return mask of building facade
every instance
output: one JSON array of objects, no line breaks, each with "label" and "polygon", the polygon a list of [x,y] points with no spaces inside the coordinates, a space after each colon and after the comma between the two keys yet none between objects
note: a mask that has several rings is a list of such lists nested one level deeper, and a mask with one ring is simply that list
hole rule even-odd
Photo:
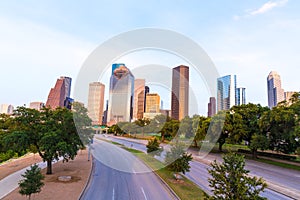
[{"label": "building facade", "polygon": [[179,120],[183,119],[186,116],[188,116],[189,108],[189,67],[187,66],[181,65],[172,69],[172,84],[171,105],[171,114],[172,118]]},{"label": "building facade", "polygon": [[133,114],[133,118],[134,120],[141,119],[143,118],[145,103],[145,79],[135,79],[134,84],[134,103]]},{"label": "building facade", "polygon": [[98,125],[102,124],[103,115],[104,101],[105,85],[99,82],[94,82],[89,84],[88,106],[88,114],[89,116],[92,120],[92,124],[94,125]]},{"label": "building facade", "polygon": [[0,114],[6,114],[10,115],[13,114],[14,107],[12,105],[8,104],[1,104],[0,107]]},{"label": "building facade", "polygon": [[112,125],[121,122],[129,122],[132,120],[133,114],[134,80],[134,76],[126,66],[122,64],[115,68],[110,80],[109,96],[108,111],[107,119],[108,125]]},{"label": "building facade", "polygon": [[71,78],[69,77],[63,77],[63,76],[56,80],[56,82],[55,87],[50,90],[46,104],[46,107],[52,107],[50,108],[55,109],[58,107],[66,107],[66,106],[72,99],[70,98],[71,86]]},{"label": "building facade", "polygon": [[216,98],[214,97],[210,97],[208,105],[208,111],[207,116],[210,117],[214,116],[216,113]]},{"label": "building facade", "polygon": [[46,105],[42,102],[31,102],[29,108],[34,109],[39,111]]},{"label": "building facade", "polygon": [[160,96],[158,94],[154,93],[148,93],[146,96],[146,110],[144,114],[144,117],[149,119],[153,119],[156,116],[161,114],[160,109]]},{"label": "building facade", "polygon": [[236,93],[236,75],[226,75],[228,76],[224,76],[217,79],[217,111],[225,110],[229,110],[232,106],[236,105],[236,98],[237,100]]},{"label": "building facade", "polygon": [[246,89],[242,87],[238,87],[240,88],[237,88],[236,93],[237,98],[236,101],[236,105],[241,105],[246,104],[246,91],[245,91]]},{"label": "building facade", "polygon": [[269,108],[271,108],[277,105],[279,102],[284,101],[284,91],[281,86],[281,79],[279,74],[275,71],[271,71],[268,76],[267,78],[268,100],[268,104]]},{"label": "building facade", "polygon": [[293,95],[297,93],[296,91],[287,91],[285,92],[284,93],[284,98],[285,100],[289,105],[293,103],[292,102],[291,99]]}]

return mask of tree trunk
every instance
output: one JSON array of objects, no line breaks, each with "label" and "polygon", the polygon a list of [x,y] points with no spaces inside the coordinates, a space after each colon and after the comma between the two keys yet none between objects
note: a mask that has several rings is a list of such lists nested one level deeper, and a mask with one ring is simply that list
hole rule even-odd
[{"label": "tree trunk", "polygon": [[164,139],[164,133],[161,133],[161,142],[164,142],[165,137]]},{"label": "tree trunk", "polygon": [[222,152],[222,149],[223,143],[219,142],[219,151]]},{"label": "tree trunk", "polygon": [[195,147],[198,147],[197,142],[198,141],[194,140]]},{"label": "tree trunk", "polygon": [[47,160],[47,173],[45,174],[52,174],[52,160]]},{"label": "tree trunk", "polygon": [[253,149],[252,152],[252,158],[255,159],[257,158],[257,149]]}]

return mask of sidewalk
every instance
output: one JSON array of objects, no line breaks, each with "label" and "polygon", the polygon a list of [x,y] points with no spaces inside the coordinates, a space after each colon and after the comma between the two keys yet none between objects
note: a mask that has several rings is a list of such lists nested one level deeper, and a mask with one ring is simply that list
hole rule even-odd
[{"label": "sidewalk", "polygon": [[[14,190],[18,187],[18,183],[22,178],[22,176],[20,175],[24,174],[27,169],[30,169],[30,166],[29,166],[11,174],[0,180],[0,199],[1,199]],[[47,165],[46,162],[40,162],[36,164],[42,169],[46,168]],[[54,162],[52,163],[57,163],[55,162]]]}]

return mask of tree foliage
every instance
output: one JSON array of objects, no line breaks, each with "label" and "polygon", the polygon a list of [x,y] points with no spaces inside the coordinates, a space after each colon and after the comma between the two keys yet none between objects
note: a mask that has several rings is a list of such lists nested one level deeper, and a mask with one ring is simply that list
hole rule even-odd
[{"label": "tree foliage", "polygon": [[148,154],[155,155],[159,156],[161,154],[162,150],[162,148],[160,148],[159,143],[159,142],[156,137],[154,139],[148,140],[148,144],[146,145],[147,151]]},{"label": "tree foliage", "polygon": [[260,192],[264,191],[267,185],[262,178],[252,177],[248,175],[249,171],[244,169],[245,165],[244,157],[240,155],[231,153],[223,156],[223,163],[220,164],[215,161],[211,164],[211,168],[207,170],[212,177],[208,179],[211,188],[214,195],[210,199],[227,200],[233,200],[231,199],[240,200],[264,199],[266,198],[259,196]]},{"label": "tree foliage", "polygon": [[19,186],[20,188],[19,193],[22,195],[26,195],[30,200],[31,195],[37,193],[39,193],[44,184],[42,181],[44,178],[44,177],[41,172],[41,170],[36,164],[32,166],[31,167],[31,168],[26,170],[25,174],[21,174],[24,179],[19,182]]},{"label": "tree foliage", "polygon": [[[68,161],[76,156],[79,148],[83,146],[83,142],[80,139],[73,118],[73,112],[65,108],[59,108],[52,110],[49,108],[45,108],[41,111],[36,110],[23,107],[19,107],[14,113],[14,119],[17,126],[12,132],[5,137],[6,144],[10,146],[11,149],[18,151],[29,149],[35,149],[43,160],[47,162],[47,174],[52,174],[52,160],[58,160],[61,156],[64,161]],[[84,131],[89,125],[90,120],[85,121],[81,120],[79,124],[80,136],[85,133],[90,134],[90,130]],[[87,117],[85,112],[81,112],[81,114],[77,113],[77,117],[85,118]]]},{"label": "tree foliage", "polygon": [[171,150],[167,152],[165,159],[166,164],[167,164],[169,169],[174,172],[176,173],[180,173],[181,172],[184,174],[190,171],[190,167],[189,163],[192,159],[192,155],[187,153],[185,150],[185,145],[184,143],[176,142],[176,143],[172,145]]}]

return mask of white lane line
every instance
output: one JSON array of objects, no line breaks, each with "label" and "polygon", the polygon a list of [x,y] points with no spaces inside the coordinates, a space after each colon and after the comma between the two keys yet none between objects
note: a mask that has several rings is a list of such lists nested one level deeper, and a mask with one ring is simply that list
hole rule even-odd
[{"label": "white lane line", "polygon": [[112,200],[116,199],[115,198],[115,191],[113,187]]},{"label": "white lane line", "polygon": [[144,196],[145,200],[147,200],[147,198],[144,190],[142,186],[141,188],[142,192]]}]

